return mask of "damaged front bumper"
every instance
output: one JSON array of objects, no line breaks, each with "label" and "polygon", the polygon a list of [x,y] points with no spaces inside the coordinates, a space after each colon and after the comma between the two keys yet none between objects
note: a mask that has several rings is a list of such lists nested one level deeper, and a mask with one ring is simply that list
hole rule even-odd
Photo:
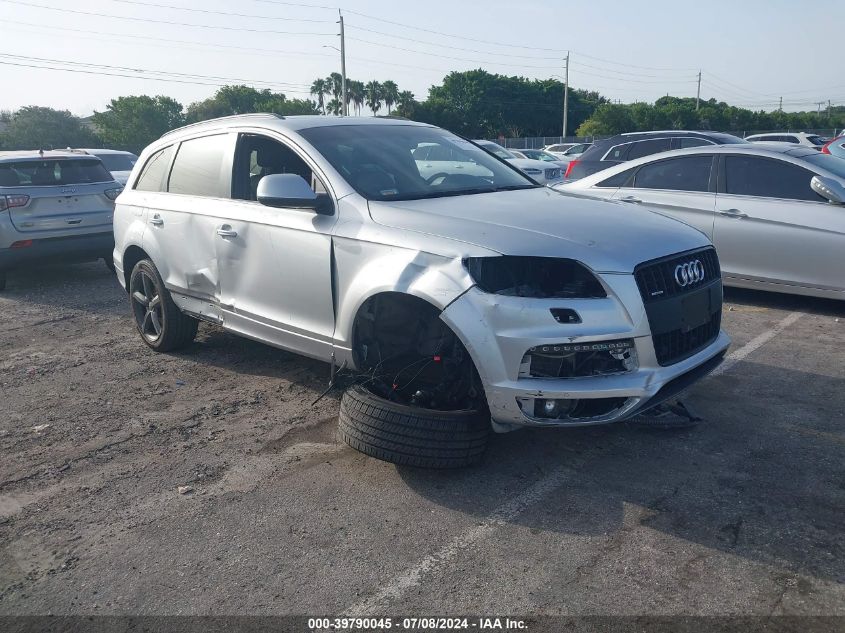
[{"label": "damaged front bumper", "polygon": [[[713,370],[721,361],[730,343],[729,337],[717,327],[715,336],[708,344],[682,360],[663,366],[658,362],[647,315],[633,275],[605,274],[600,277],[609,290],[607,298],[581,299],[537,299],[490,294],[473,287],[446,308],[440,316],[461,339],[472,357],[482,380],[495,431],[504,432],[522,426],[564,427],[603,424],[624,420],[674,396]],[[577,375],[573,377],[539,377],[531,371],[528,356],[533,350],[575,349],[591,344],[609,343],[611,348],[623,341],[628,352],[624,367],[601,366],[602,375]],[[559,322],[553,315],[562,309],[575,312],[579,322]]]}]

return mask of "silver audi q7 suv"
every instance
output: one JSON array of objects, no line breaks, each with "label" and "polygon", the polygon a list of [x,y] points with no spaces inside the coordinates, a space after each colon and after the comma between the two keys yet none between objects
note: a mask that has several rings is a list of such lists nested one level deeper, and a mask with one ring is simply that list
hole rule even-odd
[{"label": "silver audi q7 suv", "polygon": [[[704,234],[670,218],[622,204],[582,199],[540,186],[475,144],[437,127],[396,119],[255,115],[207,121],[170,132],[144,150],[116,206],[114,263],[143,341],[155,350],[168,351],[192,342],[200,319],[218,324],[232,332],[331,363],[353,382],[341,405],[341,433],[350,444],[372,455],[396,462],[438,466],[461,465],[477,459],[489,428],[501,432],[524,426],[580,426],[624,420],[671,397],[717,366],[730,342],[720,327],[722,288],[717,254]],[[413,151],[434,144],[443,146],[455,160],[451,170],[422,176]]]}]

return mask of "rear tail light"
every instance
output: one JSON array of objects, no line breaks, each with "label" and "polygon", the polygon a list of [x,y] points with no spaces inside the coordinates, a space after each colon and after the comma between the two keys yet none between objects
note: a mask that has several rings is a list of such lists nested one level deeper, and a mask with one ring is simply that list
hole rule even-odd
[{"label": "rear tail light", "polygon": [[821,148],[821,152],[825,154],[831,154],[829,147],[834,141],[832,139],[831,141],[827,143]]},{"label": "rear tail light", "polygon": [[30,200],[30,196],[26,195],[9,195],[5,196],[0,196],[0,212],[13,208],[26,206]]},{"label": "rear tail light", "polygon": [[33,246],[33,240],[20,240],[22,241],[17,241],[11,244],[10,248],[14,249],[19,248],[25,248]]},{"label": "rear tail light", "polygon": [[112,189],[107,189],[104,193],[108,199],[114,201],[124,189],[120,188],[114,188]]},{"label": "rear tail light", "polygon": [[576,160],[573,160],[568,163],[564,178],[568,179],[569,178],[574,166],[580,161]]}]

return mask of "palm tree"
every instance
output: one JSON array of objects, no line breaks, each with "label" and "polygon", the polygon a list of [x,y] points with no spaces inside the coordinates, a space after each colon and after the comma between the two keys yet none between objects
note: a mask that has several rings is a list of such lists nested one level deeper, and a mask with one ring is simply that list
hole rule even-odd
[{"label": "palm tree", "polygon": [[325,79],[315,79],[311,86],[310,94],[317,97],[318,105],[325,116],[326,113],[324,95],[329,94],[329,87]]},{"label": "palm tree", "polygon": [[381,92],[381,86],[378,81],[373,80],[368,83],[365,88],[366,104],[372,111],[375,117],[381,106],[382,95]]},{"label": "palm tree", "polygon": [[391,80],[387,80],[381,84],[382,92],[381,90],[381,95],[388,109],[388,114],[390,114],[392,106],[397,102],[399,92],[397,84]]},{"label": "palm tree", "polygon": [[415,101],[414,94],[408,90],[399,92],[397,99],[397,110],[401,112],[404,116],[408,116],[412,114],[413,108]]},{"label": "palm tree", "polygon": [[334,72],[326,79],[330,91],[332,95],[336,99],[340,99],[342,92],[342,77],[340,73]]},{"label": "palm tree", "polygon": [[342,112],[341,100],[338,98],[334,98],[328,102],[327,107],[329,113],[334,115],[339,116]]},{"label": "palm tree", "polygon": [[347,88],[349,97],[355,108],[356,115],[360,116],[361,109],[364,104],[365,98],[365,84],[361,81],[354,80],[349,82]]}]

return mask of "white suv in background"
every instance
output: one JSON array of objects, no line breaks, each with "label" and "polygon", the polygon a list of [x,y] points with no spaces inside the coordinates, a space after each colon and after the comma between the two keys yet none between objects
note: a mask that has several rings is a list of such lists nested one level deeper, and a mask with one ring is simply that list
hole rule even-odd
[{"label": "white suv in background", "polygon": [[825,144],[825,140],[817,134],[791,132],[789,133],[769,133],[752,135],[745,137],[745,140],[755,143],[784,143],[795,144],[815,149],[820,151]]}]

